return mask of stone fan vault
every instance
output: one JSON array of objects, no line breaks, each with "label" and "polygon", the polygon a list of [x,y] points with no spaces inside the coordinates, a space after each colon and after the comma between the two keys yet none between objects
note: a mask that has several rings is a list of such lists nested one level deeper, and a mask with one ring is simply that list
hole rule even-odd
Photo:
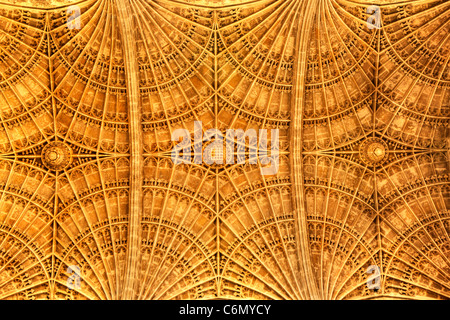
[{"label": "stone fan vault", "polygon": [[[367,2],[356,0],[178,0],[1,0],[0,9],[0,299],[378,299],[383,298],[450,299],[450,198],[449,177],[450,57],[450,0],[379,1],[382,28],[368,28]],[[193,128],[194,121],[201,121],[204,129],[280,129],[280,166],[276,175],[261,176],[258,164],[172,164],[172,130]],[[367,287],[368,266],[380,267],[380,289],[372,290]],[[79,28],[68,29],[69,5],[80,7]],[[66,282],[79,269],[80,286],[69,288]]]}]

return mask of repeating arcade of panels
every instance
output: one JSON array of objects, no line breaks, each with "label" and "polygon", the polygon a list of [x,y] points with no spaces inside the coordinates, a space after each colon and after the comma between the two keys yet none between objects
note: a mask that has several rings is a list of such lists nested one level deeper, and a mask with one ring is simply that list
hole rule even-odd
[{"label": "repeating arcade of panels", "polygon": [[[269,2],[248,9],[210,10],[170,6],[165,2],[137,1],[133,5],[137,42],[145,158],[144,205],[141,248],[142,284],[135,297],[149,299],[228,297],[298,298],[297,267],[287,153],[287,132],[292,80],[295,25],[298,4]],[[111,299],[121,297],[127,247],[128,184],[128,128],[125,75],[121,39],[115,7],[110,1],[90,1],[81,5],[81,30],[67,30],[66,9],[48,11],[2,10],[2,49],[4,53],[2,73],[6,79],[2,85],[3,163],[2,224],[5,228],[3,239],[12,245],[19,238],[25,243],[18,253],[4,245],[2,298],[10,298],[26,294],[27,298]],[[171,132],[178,128],[193,128],[193,121],[202,121],[204,130],[215,127],[224,132],[225,128],[257,129],[264,128],[280,128],[280,167],[277,176],[262,177],[257,165],[226,165],[214,167],[192,165],[174,166],[168,152],[172,147]],[[71,157],[71,163],[55,172],[56,164],[42,155],[56,143],[63,143],[62,157]],[[79,266],[83,288],[70,291],[66,286],[67,266]],[[38,256],[27,260],[23,254]],[[19,271],[11,269],[10,264],[16,265]]]},{"label": "repeating arcade of panels", "polygon": [[[209,9],[161,1],[130,1],[136,38],[144,146],[144,202],[141,239],[141,284],[136,299],[233,298],[286,299],[302,297],[292,203],[288,147],[296,36],[300,14],[301,1],[265,1],[222,9]],[[448,152],[447,131],[449,111],[449,3],[433,0],[423,5],[383,7],[383,30],[367,30],[365,8],[328,0],[317,3],[309,49],[304,116],[304,187],[312,258],[319,290],[323,298],[348,298],[384,294],[441,298],[449,298]],[[120,28],[113,1],[100,0],[81,3],[81,30],[68,30],[66,9],[47,11],[0,9],[0,111],[1,193],[0,298],[114,299],[122,296],[126,260],[129,177],[127,97]],[[174,165],[170,158],[172,131],[181,127],[193,133],[194,121],[202,121],[203,132],[209,129],[280,129],[280,166],[277,175],[261,176],[258,165]],[[41,155],[51,143],[63,143],[70,152],[71,162],[60,171],[53,170]],[[367,137],[386,144],[385,166],[373,166],[357,152]],[[381,266],[383,276],[381,293],[366,290],[366,267],[372,264]],[[66,284],[70,264],[81,267],[82,289],[69,291]]]},{"label": "repeating arcade of panels", "polygon": [[[320,293],[323,298],[354,298],[383,296],[402,297],[450,298],[450,229],[448,209],[449,179],[448,127],[450,112],[450,38],[450,4],[445,1],[431,1],[426,3],[382,7],[383,28],[370,30],[366,24],[367,16],[365,6],[348,7],[345,2],[329,1],[318,7],[310,44],[304,117],[304,176],[306,207],[308,217],[311,253]],[[367,289],[367,268],[371,265],[379,266],[382,274],[380,291]],[[379,146],[384,150],[380,159],[373,157],[365,146],[371,144]]]},{"label": "repeating arcade of panels", "polygon": [[[173,7],[162,1],[152,3],[141,1],[133,5],[136,18],[143,118],[145,163],[144,200],[144,221],[149,230],[142,241],[149,244],[149,258],[145,262],[155,264],[156,271],[146,270],[139,298],[251,298],[299,298],[298,269],[295,236],[290,196],[288,141],[289,116],[292,87],[295,35],[297,27],[293,22],[298,15],[299,3],[268,1],[254,6],[215,10],[186,7]],[[243,165],[226,164],[213,166],[192,164],[174,165],[169,157],[172,148],[171,133],[177,129],[186,129],[194,136],[194,121],[201,121],[203,134],[208,129],[216,128],[224,134],[226,129],[280,129],[280,166],[277,175],[263,177],[257,165],[247,163]],[[153,257],[155,248],[162,246],[168,251],[161,258],[174,254],[174,262],[184,265],[182,271],[175,271],[173,266],[157,266],[160,260]],[[172,240],[181,236],[192,239],[184,244]],[[159,280],[167,281],[166,285],[153,285]],[[208,145],[209,140],[203,137],[203,149]],[[172,230],[169,238],[166,229],[170,226]]]},{"label": "repeating arcade of panels", "polygon": [[0,22],[0,74],[1,154],[1,192],[0,209],[1,215],[0,250],[1,298],[24,299],[45,296],[51,274],[51,262],[49,258],[52,251],[53,235],[53,216],[55,204],[53,198],[56,182],[55,177],[41,168],[30,165],[23,160],[16,157],[19,151],[28,153],[40,143],[44,143],[52,131],[51,97],[49,90],[50,79],[47,52],[47,39],[45,31],[45,15],[15,10],[2,10]]},{"label": "repeating arcade of panels", "polygon": [[[102,67],[110,71],[106,82],[91,75],[89,55],[99,53],[95,50],[93,30],[77,37],[67,29],[66,10],[50,12],[6,8],[1,10],[1,103],[2,139],[1,218],[2,232],[1,297],[9,299],[18,298],[109,298],[118,297],[126,250],[127,230],[129,164],[127,155],[126,106],[123,81],[115,87],[107,88],[115,79],[112,70],[120,77],[124,71],[117,68],[121,59],[120,37],[113,33],[111,22],[103,24],[114,44],[100,47],[102,57],[108,60]],[[68,265],[80,266],[83,274],[84,291],[80,293],[67,289]],[[98,39],[103,38],[103,34],[96,30]]]},{"label": "repeating arcade of panels", "polygon": [[[66,142],[82,146],[86,155],[81,156],[83,162],[75,167],[65,169],[61,185],[57,193],[61,204],[55,218],[57,222],[55,248],[55,272],[56,285],[54,289],[55,297],[101,299],[118,299],[122,296],[127,252],[129,210],[128,206],[130,166],[129,160],[128,125],[125,75],[122,40],[122,36],[119,31],[116,9],[112,2],[108,1],[89,2],[82,6],[81,29],[67,29],[66,9],[48,12],[51,25],[49,36],[52,42],[50,46],[55,110],[55,122],[57,133]],[[81,290],[69,290],[66,285],[67,277],[67,266],[79,266],[82,283]]]}]

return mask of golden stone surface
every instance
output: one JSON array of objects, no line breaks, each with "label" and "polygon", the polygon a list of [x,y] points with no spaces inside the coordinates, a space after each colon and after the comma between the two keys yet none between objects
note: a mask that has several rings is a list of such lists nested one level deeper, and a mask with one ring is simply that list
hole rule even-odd
[{"label": "golden stone surface", "polygon": [[367,165],[376,166],[383,164],[383,162],[387,160],[387,155],[388,147],[386,143],[382,140],[377,138],[368,138],[361,143],[360,150],[360,156],[363,162],[365,162]]},{"label": "golden stone surface", "polygon": [[42,153],[42,161],[45,166],[50,169],[57,171],[62,170],[70,164],[72,156],[72,152],[71,148],[62,142],[52,142],[43,147]]},{"label": "golden stone surface", "polygon": [[[450,0],[380,1],[381,29],[367,27],[369,1],[325,0],[176,0],[0,0],[0,299],[256,299],[450,299],[450,131]],[[210,166],[206,164],[174,164],[169,156],[174,145],[171,136],[175,129],[193,129],[195,121],[201,121],[203,130],[252,129],[279,129],[279,166],[277,174],[262,176],[259,166],[251,163]],[[367,285],[371,265],[381,269],[379,290],[373,290]],[[74,278],[79,269],[79,286],[69,288],[69,281]],[[75,3],[80,10],[66,10]]]}]

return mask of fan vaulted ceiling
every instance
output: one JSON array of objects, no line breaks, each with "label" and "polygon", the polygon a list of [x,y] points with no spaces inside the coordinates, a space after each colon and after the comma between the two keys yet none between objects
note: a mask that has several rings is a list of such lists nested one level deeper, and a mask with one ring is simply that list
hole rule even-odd
[{"label": "fan vaulted ceiling", "polygon": [[[382,29],[368,28],[367,1],[326,0],[192,1],[154,0],[15,0],[0,3],[0,299],[283,299],[450,298],[450,190],[449,186],[450,48],[450,2],[445,0],[381,1]],[[193,133],[194,121],[201,121],[204,129],[280,129],[280,166],[276,175],[262,176],[258,164],[173,164],[171,133],[180,127]],[[373,264],[381,269],[380,290],[369,290],[366,269]],[[68,5],[78,5],[81,13],[80,29],[68,29]],[[69,289],[70,265],[79,267],[82,286]]]}]

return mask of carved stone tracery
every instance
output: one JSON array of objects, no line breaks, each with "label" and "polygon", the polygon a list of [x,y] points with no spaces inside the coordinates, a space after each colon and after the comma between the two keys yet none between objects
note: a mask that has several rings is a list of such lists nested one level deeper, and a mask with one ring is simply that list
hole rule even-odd
[{"label": "carved stone tracery", "polygon": [[[295,299],[450,298],[449,160],[450,78],[450,2],[443,0],[415,1],[407,4],[385,0],[379,1],[382,17],[381,29],[368,29],[366,4],[361,1],[325,0],[214,1],[44,0],[17,0],[12,4],[0,4],[0,299],[203,299],[216,298]],[[259,164],[174,164],[170,157],[172,131],[187,128],[193,135],[194,121],[201,121],[204,129],[280,129],[280,168],[274,176],[261,176]],[[381,268],[381,289],[376,291],[366,288],[367,266],[376,265]],[[67,29],[67,7],[75,2],[81,9],[81,29]],[[81,287],[72,290],[67,287],[69,266],[80,266]]]}]

